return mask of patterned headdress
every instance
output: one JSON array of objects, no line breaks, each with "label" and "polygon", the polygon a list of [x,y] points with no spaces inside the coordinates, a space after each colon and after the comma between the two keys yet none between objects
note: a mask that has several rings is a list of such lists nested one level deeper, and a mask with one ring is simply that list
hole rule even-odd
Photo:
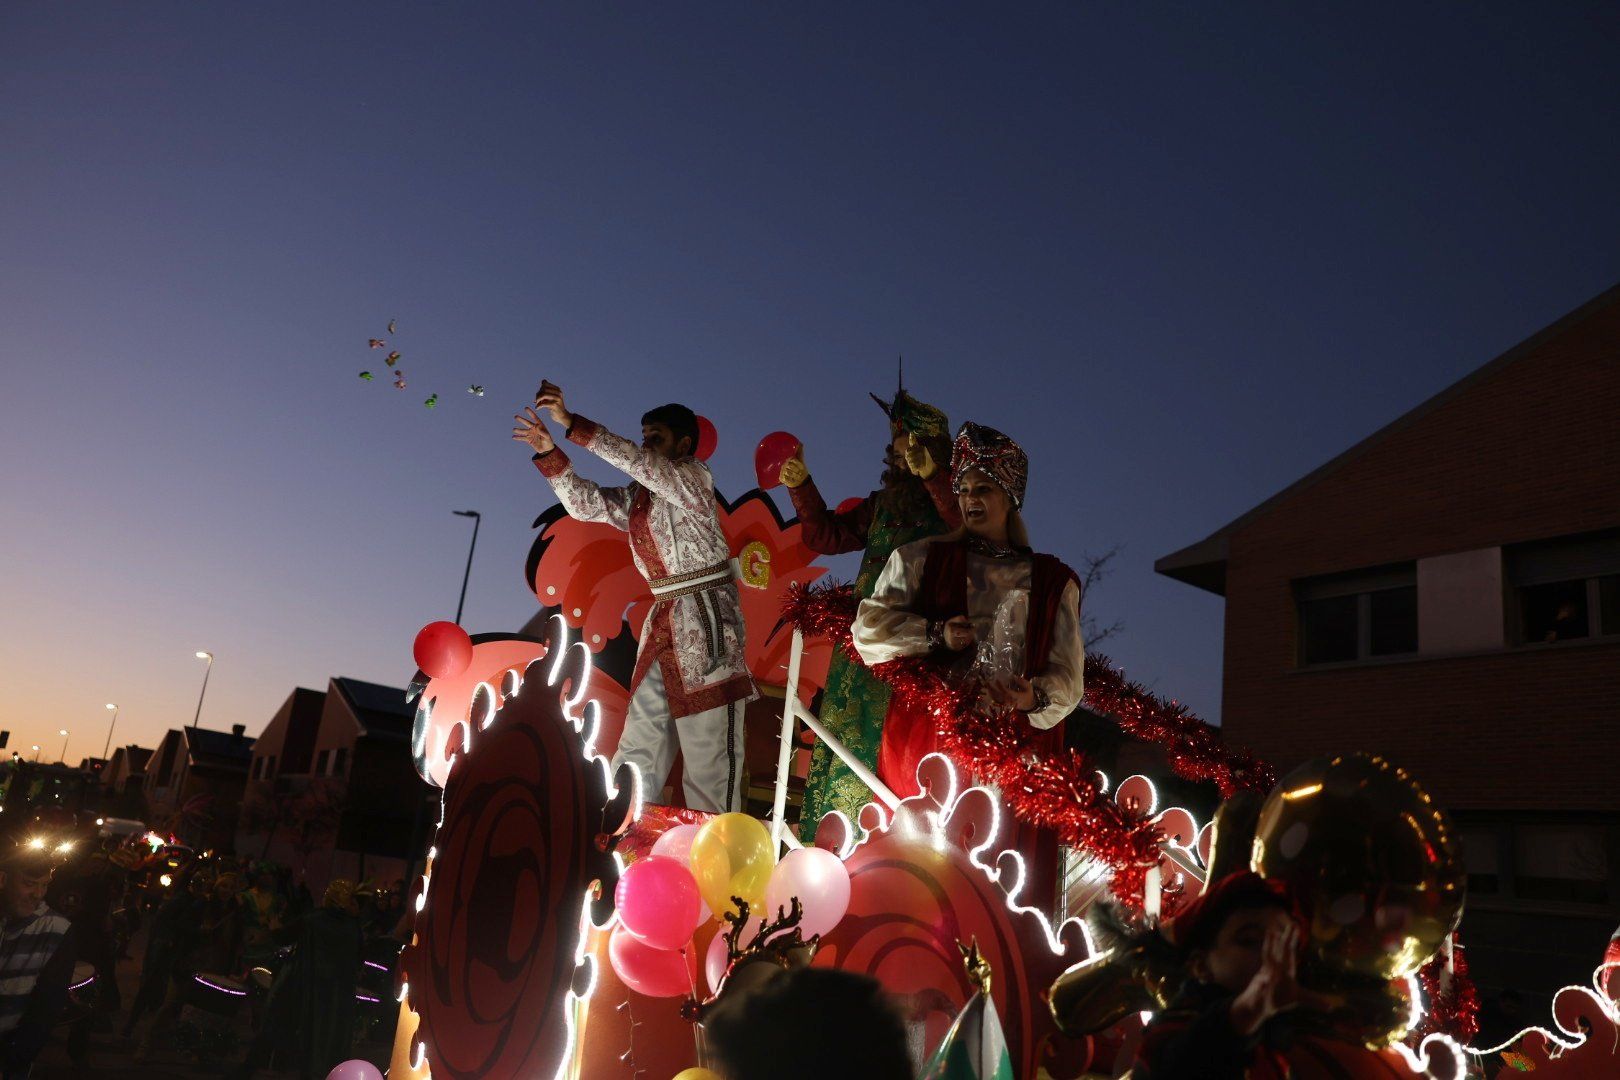
[{"label": "patterned headdress", "polygon": [[953,486],[959,484],[964,473],[971,469],[979,469],[1007,493],[1015,509],[1022,507],[1028,476],[1028,457],[1018,444],[1001,432],[967,421],[958,432],[952,449],[951,472]]},{"label": "patterned headdress", "polygon": [[903,387],[903,363],[895,397],[887,402],[874,393],[870,395],[889,418],[893,435],[904,433],[912,435],[919,439],[932,438],[943,440],[949,438],[949,420],[945,413],[912,397]]}]

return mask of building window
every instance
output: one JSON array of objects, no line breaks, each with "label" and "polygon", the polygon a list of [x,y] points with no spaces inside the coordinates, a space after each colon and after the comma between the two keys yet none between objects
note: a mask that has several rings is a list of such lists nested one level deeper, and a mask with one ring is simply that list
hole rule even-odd
[{"label": "building window", "polygon": [[1500,893],[1502,887],[1499,866],[1500,856],[1497,831],[1489,828],[1463,828],[1458,834],[1467,874],[1467,887],[1470,895],[1494,895]]},{"label": "building window", "polygon": [[1592,904],[1607,904],[1610,898],[1609,873],[1604,831],[1600,826],[1556,825],[1517,825],[1514,831],[1515,855],[1515,892],[1520,898]]},{"label": "building window", "polygon": [[1296,581],[1294,587],[1298,613],[1299,664],[1306,666],[1408,655],[1417,653],[1417,601],[1415,563],[1397,565]]},{"label": "building window", "polygon": [[1551,644],[1605,637],[1620,637],[1620,530],[1513,546],[1505,550],[1507,574],[1516,613],[1517,639],[1520,644]]},{"label": "building window", "polygon": [[315,775],[322,776],[327,774],[328,768],[329,750],[321,750],[317,757]]},{"label": "building window", "polygon": [[345,746],[336,749],[333,762],[333,775],[338,776],[345,776],[346,761],[348,750]]},{"label": "building window", "polygon": [[266,778],[273,776],[275,770],[276,760],[276,755],[269,755],[266,759],[264,774]]}]

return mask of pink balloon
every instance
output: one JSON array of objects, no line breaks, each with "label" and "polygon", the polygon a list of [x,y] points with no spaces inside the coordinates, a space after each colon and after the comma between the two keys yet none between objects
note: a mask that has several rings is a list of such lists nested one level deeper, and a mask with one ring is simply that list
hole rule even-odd
[{"label": "pink balloon", "polygon": [[787,909],[791,899],[796,896],[804,909],[800,926],[805,937],[830,932],[843,917],[849,905],[851,887],[847,868],[834,853],[818,848],[793,850],[783,857],[774,870],[765,893],[766,909],[774,914],[778,908]]},{"label": "pink balloon", "polygon": [[762,438],[756,449],[755,457],[756,479],[761,489],[769,489],[781,484],[780,474],[782,466],[789,460],[802,452],[802,442],[786,431],[775,431]]},{"label": "pink balloon", "polygon": [[431,678],[452,678],[466,670],[473,657],[472,643],[466,632],[456,622],[438,621],[426,625],[420,630],[413,643],[413,656],[420,669]]},{"label": "pink balloon", "polygon": [[614,928],[609,940],[608,953],[611,966],[622,982],[632,990],[644,995],[657,998],[680,997],[691,993],[696,977],[695,951],[689,947],[681,951],[667,951],[655,949],[638,940],[619,925]]},{"label": "pink balloon", "polygon": [[695,880],[687,866],[671,858],[652,855],[630,864],[621,876],[616,889],[615,904],[620,921],[626,931],[649,946],[662,950],[678,949],[687,943],[699,921],[700,898]]},{"label": "pink balloon", "polygon": [[689,865],[691,846],[701,826],[697,824],[681,824],[666,830],[655,842],[651,850],[652,855],[674,859],[684,865]]},{"label": "pink balloon", "polygon": [[705,977],[711,994],[718,992],[721,979],[724,977],[728,956],[728,952],[725,940],[727,927],[723,927],[712,939],[705,955]]},{"label": "pink balloon", "polygon": [[363,1059],[352,1059],[343,1062],[334,1067],[327,1076],[327,1080],[382,1080],[384,1074],[372,1063]]},{"label": "pink balloon", "polygon": [[[652,846],[651,855],[673,859],[683,866],[690,866],[690,850],[694,839],[701,828],[700,824],[681,824],[666,830]],[[700,891],[699,896],[699,912],[693,929],[710,920],[713,916],[706,902],[702,900]]]}]

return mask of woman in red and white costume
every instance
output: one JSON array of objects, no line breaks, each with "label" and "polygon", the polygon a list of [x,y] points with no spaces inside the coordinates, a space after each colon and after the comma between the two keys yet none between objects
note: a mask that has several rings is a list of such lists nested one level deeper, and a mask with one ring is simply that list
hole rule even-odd
[{"label": "woman in red and white costume", "polygon": [[[964,523],[960,530],[899,547],[891,556],[869,599],[862,601],[852,630],[855,646],[868,667],[905,657],[927,657],[952,678],[978,678],[986,687],[984,707],[1009,709],[1038,732],[1030,749],[1035,753],[1055,753],[1063,747],[1063,721],[1083,697],[1084,643],[1080,623],[1081,585],[1075,572],[1056,558],[1031,551],[1020,514],[1027,484],[1028,460],[1023,450],[1003,433],[969,422],[960,429],[953,446],[952,475]],[[935,717],[896,693],[885,721],[878,771],[881,779],[902,797],[917,793],[916,768],[923,756],[940,748]],[[1025,855],[1029,878],[1023,900],[1049,912],[1057,898],[1058,844],[1053,833],[1018,825],[1012,843]]]}]

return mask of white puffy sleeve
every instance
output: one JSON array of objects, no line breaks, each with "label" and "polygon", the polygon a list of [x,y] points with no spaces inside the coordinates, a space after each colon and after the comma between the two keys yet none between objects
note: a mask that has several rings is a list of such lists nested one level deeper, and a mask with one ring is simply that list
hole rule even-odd
[{"label": "white puffy sleeve", "polygon": [[1085,648],[1080,622],[1080,587],[1071,579],[1065,586],[1055,617],[1052,644],[1045,666],[1031,680],[1034,686],[1045,694],[1049,703],[1044,709],[1028,714],[1029,722],[1038,729],[1048,729],[1059,723],[1080,704],[1084,691],[1083,679]]},{"label": "white puffy sleeve", "polygon": [[924,655],[931,649],[926,618],[909,610],[917,594],[929,544],[925,541],[903,546],[892,553],[876,583],[872,596],[860,603],[852,630],[854,644],[864,663],[872,666],[902,657]]}]

